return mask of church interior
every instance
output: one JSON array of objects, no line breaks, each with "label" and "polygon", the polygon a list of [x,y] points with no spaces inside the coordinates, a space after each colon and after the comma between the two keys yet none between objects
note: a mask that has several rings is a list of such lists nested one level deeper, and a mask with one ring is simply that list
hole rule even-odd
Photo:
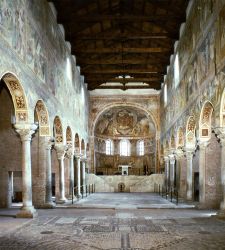
[{"label": "church interior", "polygon": [[0,249],[115,249],[225,249],[225,36],[225,0],[27,0],[0,0],[0,214]]}]

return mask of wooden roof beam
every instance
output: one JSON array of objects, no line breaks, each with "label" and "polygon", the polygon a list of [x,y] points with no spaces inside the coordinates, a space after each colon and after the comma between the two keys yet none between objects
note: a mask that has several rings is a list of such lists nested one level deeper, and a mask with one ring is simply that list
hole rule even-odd
[{"label": "wooden roof beam", "polygon": [[120,89],[124,90],[131,89],[153,89],[160,90],[161,88],[161,84],[157,83],[158,84],[154,84],[147,86],[149,85],[138,85],[126,86],[128,85],[122,86],[123,85],[119,86],[112,86],[108,85],[110,86],[105,85],[101,86],[96,86],[93,88],[92,86],[88,86],[89,91],[90,90],[99,89]]},{"label": "wooden roof beam", "polygon": [[[86,22],[89,23],[107,21],[117,21],[124,22],[122,21],[131,22],[141,22],[150,22],[161,21],[159,22],[169,21],[173,20],[177,22],[181,23],[186,20],[185,19],[177,16],[175,15],[168,14],[162,15],[151,15],[153,16],[147,15],[148,16],[140,15],[125,15],[127,14],[121,15],[92,15],[94,14],[88,15],[84,15],[80,16],[72,13],[72,15],[70,16],[60,16],[58,19],[59,22],[66,23],[71,23],[69,24],[76,23]],[[72,21],[71,19],[72,16]]]},{"label": "wooden roof beam", "polygon": [[72,54],[81,54],[81,53],[85,54],[102,53],[100,54],[107,53],[114,53],[112,54],[119,53],[158,53],[171,52],[172,50],[172,48],[159,47],[147,48],[149,47],[143,48],[125,48],[127,47],[121,48],[115,48],[111,47],[113,48],[100,48],[92,49],[88,48],[84,49],[77,49],[79,50],[74,49]]},{"label": "wooden roof beam", "polygon": [[92,82],[111,83],[129,83],[129,82],[133,83],[142,82],[146,83],[151,82],[158,82],[156,81],[162,82],[163,80],[163,78],[155,78],[157,77],[153,78],[113,78],[109,79],[105,78],[98,77],[100,78],[86,78],[85,76],[85,79],[87,83]]}]

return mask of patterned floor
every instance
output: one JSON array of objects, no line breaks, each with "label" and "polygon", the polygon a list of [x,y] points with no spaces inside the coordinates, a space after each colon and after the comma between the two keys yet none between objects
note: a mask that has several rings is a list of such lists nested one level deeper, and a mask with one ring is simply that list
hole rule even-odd
[{"label": "patterned floor", "polygon": [[[135,210],[121,210],[94,212],[92,215],[92,210],[81,211],[77,210],[55,209],[53,217],[49,215],[51,212],[42,211],[38,218],[27,221],[16,229],[9,232],[0,232],[0,249],[56,249],[60,250],[65,249],[88,250],[90,249],[97,250],[103,249],[120,250],[170,249],[205,249],[225,249],[225,221],[207,217],[201,217],[206,215],[199,211],[195,211],[195,218],[176,218],[176,209],[164,211],[164,219],[160,219],[160,211],[155,211],[145,210],[141,211]],[[184,211],[183,213],[187,215],[190,211]],[[168,218],[165,218],[165,214],[168,214]],[[154,213],[158,215],[152,217]],[[179,211],[180,215],[183,212]]]},{"label": "patterned floor", "polygon": [[[39,217],[32,219],[17,219],[12,217],[18,212],[18,208],[7,210],[0,209],[0,250],[28,250],[32,249],[39,250],[65,250],[69,249],[82,250],[148,250],[152,249],[187,250],[205,250],[210,249],[220,250],[225,249],[225,220],[220,220],[216,217],[210,217],[217,211],[190,209],[185,209],[181,206],[178,208],[167,208],[159,209],[163,204],[170,205],[169,202],[159,196],[151,194],[95,194],[79,203],[80,205],[85,204],[86,208],[72,208],[70,204],[69,207],[44,210],[38,210]],[[113,205],[115,208],[98,208],[99,204],[103,205]],[[146,209],[143,205],[153,205],[159,208]]]}]

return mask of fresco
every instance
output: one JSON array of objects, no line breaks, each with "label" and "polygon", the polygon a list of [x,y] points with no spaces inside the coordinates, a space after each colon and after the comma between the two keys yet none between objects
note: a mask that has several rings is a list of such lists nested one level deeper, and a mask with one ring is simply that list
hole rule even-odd
[{"label": "fresco", "polygon": [[[70,122],[79,133],[83,135],[82,138],[87,138],[88,130],[87,122],[89,110],[84,108],[88,100],[87,91],[83,79],[77,69],[76,63],[73,59],[71,67],[76,73],[72,76],[72,81],[68,79],[66,69],[66,61],[68,57],[71,57],[71,53],[65,41],[56,19],[46,0],[38,0],[38,5],[36,0],[0,0],[0,52],[1,56],[0,65],[0,72],[2,73],[10,71],[18,76],[21,81],[27,96],[29,105],[29,109],[34,109],[38,99],[45,100],[52,123],[55,116],[66,117],[63,122]],[[28,117],[21,113],[20,120],[24,118],[27,122]],[[84,92],[83,96],[80,95],[82,87]],[[76,115],[76,122],[72,119]],[[64,98],[69,95],[72,98]],[[33,115],[33,110],[29,111]]]},{"label": "fresco", "polygon": [[144,136],[153,136],[155,133],[155,128],[152,120],[149,120],[144,112],[140,110],[132,108],[124,107],[117,107],[109,110],[102,114],[97,123],[96,126],[95,132],[97,136],[103,136],[101,135],[108,136],[116,137],[125,136],[129,137]]}]

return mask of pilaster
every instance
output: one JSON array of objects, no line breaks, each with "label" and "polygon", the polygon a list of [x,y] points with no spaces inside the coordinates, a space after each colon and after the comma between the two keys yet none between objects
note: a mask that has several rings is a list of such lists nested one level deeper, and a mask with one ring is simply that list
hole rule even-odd
[{"label": "pilaster", "polygon": [[217,136],[220,140],[221,148],[221,178],[222,196],[222,200],[220,206],[220,210],[217,215],[218,217],[225,218],[225,128],[221,129],[216,131],[217,135]]},{"label": "pilaster", "polygon": [[198,146],[199,144],[199,201],[200,203],[199,208],[205,208],[206,196],[206,149],[209,143],[208,141],[199,141]]}]

